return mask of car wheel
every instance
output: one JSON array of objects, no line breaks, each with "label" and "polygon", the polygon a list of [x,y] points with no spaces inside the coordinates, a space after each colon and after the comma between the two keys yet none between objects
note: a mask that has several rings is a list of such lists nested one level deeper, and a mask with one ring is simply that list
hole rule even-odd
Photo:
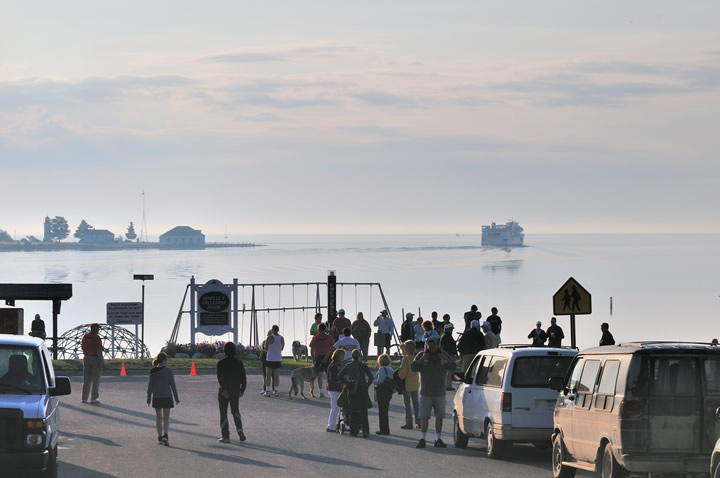
[{"label": "car wheel", "polygon": [[507,444],[505,441],[497,439],[495,436],[492,424],[491,422],[488,422],[486,426],[485,434],[487,442],[487,447],[486,452],[488,457],[493,459],[497,459],[501,458],[506,448]]},{"label": "car wheel", "polygon": [[42,476],[49,478],[57,478],[58,467],[57,462],[57,447],[56,447],[49,450],[48,459],[48,464],[47,468]]},{"label": "car wheel", "polygon": [[572,467],[561,464],[565,459],[565,448],[561,433],[557,433],[553,439],[552,462],[553,478],[573,478],[575,475],[577,470]]},{"label": "car wheel", "polygon": [[457,448],[466,448],[468,441],[468,435],[464,434],[461,430],[459,424],[459,419],[456,413],[454,416],[454,423],[453,432],[454,446]]},{"label": "car wheel", "polygon": [[627,476],[627,471],[618,464],[614,457],[610,444],[606,444],[603,453],[601,472],[601,478],[623,478]]},{"label": "car wheel", "polygon": [[720,464],[719,464],[717,465],[716,466],[714,470],[713,477],[714,478],[720,478]]}]

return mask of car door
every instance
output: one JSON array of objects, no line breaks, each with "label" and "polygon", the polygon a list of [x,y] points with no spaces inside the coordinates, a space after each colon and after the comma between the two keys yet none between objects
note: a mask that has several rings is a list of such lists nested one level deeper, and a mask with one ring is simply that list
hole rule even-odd
[{"label": "car door", "polygon": [[483,357],[482,355],[478,355],[473,360],[464,375],[464,380],[458,387],[455,402],[457,405],[459,397],[460,406],[458,412],[462,429],[466,435],[475,435],[476,426],[473,414],[474,400],[478,394],[475,385],[476,374]]},{"label": "car door", "polygon": [[579,357],[572,363],[568,374],[568,378],[565,386],[565,390],[560,392],[557,401],[555,408],[555,425],[562,431],[564,444],[569,454],[574,456],[574,445],[572,425],[573,414],[575,406],[575,402],[577,386],[582,372],[585,361],[584,357]]},{"label": "car door", "polygon": [[468,370],[473,370],[474,365],[473,379],[472,383],[466,385],[463,397],[463,418],[466,425],[466,433],[474,436],[478,436],[482,433],[483,429],[484,420],[487,415],[487,405],[483,392],[483,385],[486,379],[492,356],[488,355],[481,355],[475,359]]},{"label": "car door", "polygon": [[716,442],[720,437],[720,416],[717,411],[720,410],[720,357],[704,357],[702,361],[704,397],[704,427],[705,433],[703,437],[702,453],[711,453]]},{"label": "car door", "polygon": [[588,358],[585,362],[577,387],[572,420],[573,447],[575,459],[594,462],[599,440],[594,439],[599,433],[593,406],[593,396],[601,363],[601,359]]}]

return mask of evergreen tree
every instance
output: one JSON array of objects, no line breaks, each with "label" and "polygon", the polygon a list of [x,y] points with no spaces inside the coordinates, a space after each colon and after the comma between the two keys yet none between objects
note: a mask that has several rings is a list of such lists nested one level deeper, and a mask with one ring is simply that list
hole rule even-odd
[{"label": "evergreen tree", "polygon": [[14,242],[11,236],[5,231],[0,229],[0,243],[10,242]]},{"label": "evergreen tree", "polygon": [[82,240],[88,231],[94,229],[94,227],[90,225],[83,219],[77,228],[75,234],[74,232],[74,237],[75,237],[80,240]]},{"label": "evergreen tree", "polygon": [[133,222],[131,221],[127,229],[127,233],[125,234],[128,240],[132,240],[136,239],[137,235],[135,231]]},{"label": "evergreen tree", "polygon": [[64,239],[68,236],[70,232],[67,221],[64,217],[56,216],[50,220],[50,238],[55,240],[60,241]]}]

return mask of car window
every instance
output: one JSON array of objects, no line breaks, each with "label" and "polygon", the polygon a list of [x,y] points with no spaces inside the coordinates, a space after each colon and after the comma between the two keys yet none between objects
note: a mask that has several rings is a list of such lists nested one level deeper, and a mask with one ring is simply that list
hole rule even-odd
[{"label": "car window", "polygon": [[581,407],[589,408],[600,365],[600,360],[587,360],[584,366],[577,389],[576,406]]},{"label": "car window", "polygon": [[489,369],[493,356],[486,355],[482,357],[482,361],[479,366],[476,378],[475,385],[481,385],[485,384],[487,377]]},{"label": "car window", "polygon": [[35,348],[22,346],[8,345],[0,346],[0,394],[17,394],[19,390],[28,393],[39,393],[44,391],[44,385],[42,365],[38,352]]},{"label": "car window", "polygon": [[527,357],[518,357],[514,362],[511,381],[512,386],[518,388],[527,387],[538,388],[549,387],[548,380],[552,377],[565,377],[568,368],[572,360],[571,356],[529,356]]},{"label": "car window", "polygon": [[465,373],[466,378],[467,377],[471,377],[475,378],[475,375],[482,358],[480,355],[479,357],[475,357],[475,359],[473,360]]},{"label": "car window", "polygon": [[608,412],[612,410],[615,402],[615,397],[616,385],[620,364],[619,360],[608,360],[604,364],[595,400],[595,408],[601,410],[608,411]]},{"label": "car window", "polygon": [[711,394],[720,394],[720,358],[706,358],[704,361],[704,370],[705,390]]},{"label": "car window", "polygon": [[491,363],[488,371],[486,383],[487,386],[500,387],[502,386],[502,383],[505,369],[507,362],[507,357],[495,357]]},{"label": "car window", "polygon": [[568,389],[574,392],[577,390],[577,387],[584,364],[584,358],[580,357],[574,362],[572,370],[570,373],[570,377],[567,384]]},{"label": "car window", "polygon": [[697,361],[693,358],[687,357],[658,357],[653,360],[651,375],[651,391],[654,396],[671,395],[692,395],[696,394]]}]

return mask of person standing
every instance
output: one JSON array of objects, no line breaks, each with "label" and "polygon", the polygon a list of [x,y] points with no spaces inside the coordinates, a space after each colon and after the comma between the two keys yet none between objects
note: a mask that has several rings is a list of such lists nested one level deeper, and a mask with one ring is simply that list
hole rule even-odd
[{"label": "person standing", "polygon": [[82,403],[88,403],[88,396],[90,396],[90,403],[96,404],[100,402],[99,397],[99,385],[102,368],[104,363],[103,356],[104,348],[102,344],[102,340],[99,336],[100,326],[96,322],[90,325],[90,331],[84,334],[81,343],[81,347],[84,355],[83,366],[83,378]]},{"label": "person standing", "polygon": [[500,344],[502,339],[501,340],[502,320],[497,314],[498,311],[496,307],[491,307],[491,315],[487,317],[487,321],[491,324],[491,329],[493,333],[497,336],[498,344]]},{"label": "person standing", "polygon": [[438,330],[438,328],[440,328],[442,323],[438,320],[438,312],[434,310],[431,314],[431,320],[433,325],[433,329]]},{"label": "person standing", "polygon": [[561,327],[556,324],[557,319],[554,317],[551,318],[551,325],[546,331],[548,338],[548,347],[562,347],[562,341],[564,338],[564,333]]},{"label": "person standing", "polygon": [[334,341],[332,337],[326,332],[326,324],[321,323],[318,328],[318,332],[311,340],[309,345],[310,351],[313,361],[313,365],[318,372],[317,377],[318,386],[320,391],[320,398],[324,398],[323,387],[323,379],[322,379],[324,371],[321,366],[332,348]]},{"label": "person standing", "polygon": [[327,369],[327,387],[330,398],[330,413],[326,430],[328,432],[335,432],[338,421],[338,417],[340,409],[337,402],[343,388],[343,384],[340,378],[340,373],[344,365],[345,349],[335,349],[332,355],[331,362]]},{"label": "person standing", "polygon": [[360,344],[355,338],[351,337],[351,327],[347,327],[342,331],[342,335],[340,339],[333,344],[333,349],[342,349],[346,351],[345,358],[346,362],[353,360],[351,355],[353,350],[361,350]]},{"label": "person standing", "polygon": [[[263,388],[261,394],[264,395],[267,393],[267,385],[268,387],[267,378],[267,339],[261,343],[260,357],[262,370],[263,384]],[[268,335],[271,333],[269,331]]]},{"label": "person standing", "polygon": [[415,350],[421,350],[424,346],[424,334],[425,330],[423,326],[423,317],[418,317],[413,330],[414,334]]},{"label": "person standing", "polygon": [[[457,360],[457,347],[456,342],[452,335],[454,328],[452,323],[448,322],[444,325],[444,331],[440,341],[440,346],[443,351],[455,361]],[[452,374],[446,374],[446,390],[450,391],[454,390],[452,383]]]},{"label": "person standing", "polygon": [[434,446],[440,448],[448,447],[441,438],[442,423],[445,416],[446,400],[445,384],[447,373],[454,371],[456,366],[455,361],[440,348],[438,339],[433,337],[428,339],[427,350],[417,354],[411,365],[411,370],[420,373],[419,417],[421,425],[421,437],[415,448],[426,448],[426,435],[431,414],[434,410],[435,418],[435,439]]},{"label": "person standing", "polygon": [[322,313],[319,312],[315,314],[314,318],[314,322],[311,326],[310,331],[310,335],[313,336],[317,334],[319,326],[322,322]]},{"label": "person standing", "polygon": [[411,341],[407,341],[401,345],[401,350],[403,355],[400,366],[398,370],[398,375],[400,379],[404,380],[404,387],[403,394],[405,413],[405,424],[400,427],[402,429],[413,429],[413,423],[417,428],[421,427],[418,417],[419,410],[418,407],[419,373],[411,370],[411,365],[416,353],[416,342]]},{"label": "person standing", "polygon": [[36,314],[31,324],[31,331],[30,335],[37,338],[46,339],[46,330],[44,321],[41,318],[40,314]]},{"label": "person standing", "polygon": [[482,330],[484,334],[485,349],[492,349],[497,347],[500,343],[499,336],[495,335],[492,329],[491,325],[489,321],[484,321],[482,325]]},{"label": "person standing", "polygon": [[368,438],[369,434],[368,408],[372,406],[368,393],[368,389],[373,380],[373,376],[368,367],[362,360],[362,352],[358,349],[354,349],[351,355],[351,363],[344,366],[340,373],[341,380],[349,390],[348,392],[350,436],[357,436],[360,431],[363,438]]},{"label": "person standing", "polygon": [[266,340],[267,356],[267,360],[266,387],[269,387],[272,382],[272,395],[269,389],[265,393],[266,397],[278,397],[279,373],[282,362],[282,351],[285,345],[284,337],[279,334],[279,325],[273,325]]},{"label": "person standing", "polygon": [[243,431],[242,419],[239,410],[239,398],[243,396],[247,385],[246,372],[242,360],[236,357],[237,350],[236,345],[232,342],[228,342],[224,345],[223,350],[225,357],[219,361],[216,368],[216,372],[219,386],[218,395],[218,400],[220,415],[221,437],[217,442],[224,443],[230,443],[230,439],[229,424],[227,414],[227,409],[229,404],[236,430],[240,441],[245,441],[246,437]]},{"label": "person standing", "polygon": [[414,326],[415,324],[413,318],[415,314],[408,312],[405,317],[405,321],[401,325],[400,336],[400,340],[402,344],[407,340],[414,340]]},{"label": "person standing", "polygon": [[462,370],[464,374],[477,353],[485,348],[485,343],[483,333],[478,329],[480,328],[478,319],[471,322],[471,327],[463,333],[458,342],[458,351],[462,360]]},{"label": "person standing", "polygon": [[609,323],[602,323],[601,326],[602,335],[599,344],[601,346],[611,345],[615,345],[615,341],[613,335],[609,332]]},{"label": "person standing", "polygon": [[389,354],[390,350],[391,338],[394,331],[394,324],[392,318],[388,316],[387,310],[382,310],[380,314],[374,322],[374,326],[378,327],[378,337],[375,342],[377,349],[377,355],[380,356],[384,351]]},{"label": "person standing", "polygon": [[528,339],[532,339],[532,346],[537,347],[544,347],[547,336],[546,332],[542,328],[542,322],[537,320],[536,324],[536,328],[531,331],[528,335]]},{"label": "person standing", "polygon": [[361,350],[363,354],[363,360],[367,363],[370,337],[372,333],[371,325],[365,320],[362,312],[358,312],[355,321],[353,321],[351,328],[351,335],[359,342]]},{"label": "person standing", "polygon": [[174,408],[173,401],[173,396],[176,404],[180,403],[174,379],[174,375],[171,369],[167,365],[167,355],[161,351],[153,361],[153,369],[150,371],[147,390],[147,406],[152,405],[156,413],[156,430],[158,434],[158,443],[169,447],[169,438],[168,438],[170,414],[172,408]]},{"label": "person standing", "polygon": [[464,330],[469,330],[472,326],[472,321],[477,321],[479,322],[481,318],[481,314],[478,310],[477,306],[473,304],[468,312],[465,312],[464,316],[465,328]]},{"label": "person standing", "polygon": [[345,310],[341,308],[338,312],[338,315],[333,322],[331,329],[331,334],[333,337],[333,339],[337,341],[345,327],[351,327],[351,323],[350,319],[345,316]]},{"label": "person standing", "polygon": [[393,378],[394,371],[390,366],[390,357],[386,354],[382,354],[377,358],[378,369],[373,381],[375,387],[376,399],[378,406],[379,429],[375,433],[379,435],[390,435],[388,411],[389,413],[389,405],[394,391]]}]

